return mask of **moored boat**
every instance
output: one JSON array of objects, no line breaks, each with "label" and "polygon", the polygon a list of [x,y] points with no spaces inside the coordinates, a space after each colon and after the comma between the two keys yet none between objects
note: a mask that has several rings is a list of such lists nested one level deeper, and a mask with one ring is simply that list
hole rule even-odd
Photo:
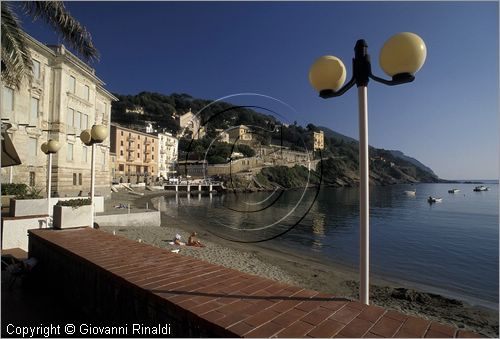
[{"label": "moored boat", "polygon": [[414,190],[404,191],[405,195],[410,196],[415,196],[416,194],[416,189]]},{"label": "moored boat", "polygon": [[447,193],[457,193],[461,191],[458,189],[452,189],[447,191],[449,192]]},{"label": "moored boat", "polygon": [[428,196],[430,197],[426,200],[430,203],[442,202],[442,198],[440,197],[436,197]]},{"label": "moored boat", "polygon": [[477,186],[472,190],[477,192],[484,191],[488,191],[489,189],[490,188],[483,185],[479,185],[481,186]]}]

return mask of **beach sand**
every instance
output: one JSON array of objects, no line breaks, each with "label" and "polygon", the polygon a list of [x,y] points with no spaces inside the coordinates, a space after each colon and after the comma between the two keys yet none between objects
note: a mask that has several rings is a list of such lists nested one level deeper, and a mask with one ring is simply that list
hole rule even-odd
[{"label": "beach sand", "polygon": [[[204,231],[201,226],[186,222],[162,213],[162,227],[123,227],[117,226],[101,227],[103,231],[111,232],[115,231],[116,235],[150,244],[167,250],[180,249],[179,255],[189,255],[216,264],[297,286],[349,298],[356,299],[358,295],[358,273],[354,268],[332,263],[325,264],[314,258],[286,253],[260,245],[239,243],[224,240]],[[443,297],[439,295],[416,290],[410,286],[406,286],[386,280],[381,277],[372,277],[370,289],[370,301],[374,304],[390,309],[474,331],[489,337],[498,337],[498,311],[471,305],[461,301]],[[145,192],[144,196],[136,196],[121,192],[114,195],[108,206],[112,206],[115,202],[130,203],[133,209],[142,209],[146,202],[152,207],[151,198],[165,194],[165,192]],[[203,248],[169,245],[177,232],[185,242],[193,230],[197,231],[199,240],[207,246]]]}]

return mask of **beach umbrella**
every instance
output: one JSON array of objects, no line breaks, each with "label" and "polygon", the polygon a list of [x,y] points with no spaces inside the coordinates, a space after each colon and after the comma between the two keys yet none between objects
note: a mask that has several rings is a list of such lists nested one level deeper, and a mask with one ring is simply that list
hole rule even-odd
[{"label": "beach umbrella", "polygon": [[1,132],[1,167],[5,167],[14,166],[20,165],[22,163],[12,142],[9,136],[6,132]]}]

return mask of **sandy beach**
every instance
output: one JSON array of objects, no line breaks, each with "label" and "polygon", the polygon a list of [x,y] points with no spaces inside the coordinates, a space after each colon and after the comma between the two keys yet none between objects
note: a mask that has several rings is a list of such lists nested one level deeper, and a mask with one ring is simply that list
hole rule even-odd
[{"label": "sandy beach", "polygon": [[[358,284],[358,273],[353,268],[331,263],[325,264],[313,258],[294,255],[254,244],[246,244],[231,242],[217,237],[203,230],[201,226],[186,222],[162,213],[162,227],[125,227],[115,226],[101,227],[103,231],[111,232],[115,231],[116,235],[150,244],[167,250],[180,249],[179,254],[191,256],[213,263],[297,286],[333,294],[340,297],[357,298]],[[371,277],[370,300],[374,304],[431,320],[438,321],[476,332],[489,337],[498,337],[498,311],[471,305],[461,301],[422,291],[386,280],[381,277]],[[146,195],[138,196],[124,192],[114,193],[112,198],[106,205],[108,209],[118,202],[131,204],[131,209],[143,209],[147,202],[149,207],[153,206],[151,199],[166,193],[143,191]],[[176,234],[180,234],[183,241],[187,241],[189,235],[192,230],[198,231],[198,237],[206,247],[201,248],[185,246],[178,246],[169,244]]]}]

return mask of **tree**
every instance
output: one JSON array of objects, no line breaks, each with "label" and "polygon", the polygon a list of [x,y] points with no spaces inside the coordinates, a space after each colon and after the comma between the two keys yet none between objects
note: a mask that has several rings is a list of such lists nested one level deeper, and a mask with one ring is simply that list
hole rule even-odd
[{"label": "tree", "polygon": [[[30,53],[27,47],[25,34],[22,28],[19,20],[14,11],[13,3],[2,1],[1,6],[1,76],[3,81],[12,86],[19,88],[22,80],[25,76],[31,79],[33,65]],[[87,61],[98,60],[98,52],[92,42],[91,36],[84,26],[74,19],[66,9],[62,1],[24,1],[21,6],[25,14],[34,20],[41,18],[57,32],[63,40],[83,58]]]}]

